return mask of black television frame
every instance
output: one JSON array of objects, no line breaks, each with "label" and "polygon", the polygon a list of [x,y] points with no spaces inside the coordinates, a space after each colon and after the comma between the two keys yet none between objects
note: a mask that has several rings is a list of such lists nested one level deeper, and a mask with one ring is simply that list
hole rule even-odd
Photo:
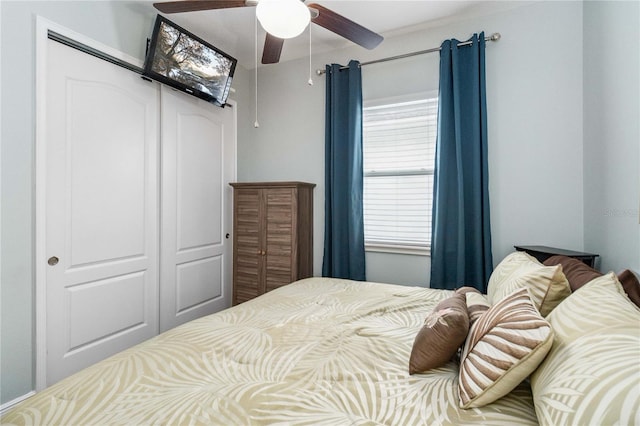
[{"label": "black television frame", "polygon": [[[209,102],[221,107],[224,107],[228,98],[237,62],[237,60],[223,51],[217,48],[210,43],[162,16],[157,15],[153,30],[152,37],[148,42],[148,46],[142,75]],[[227,79],[223,84],[222,96],[220,99],[213,95],[204,91],[175,79],[162,74],[154,70],[153,66],[157,48],[160,30],[162,23],[176,30],[182,34],[212,51],[215,55],[231,62],[228,73],[223,77]]]}]

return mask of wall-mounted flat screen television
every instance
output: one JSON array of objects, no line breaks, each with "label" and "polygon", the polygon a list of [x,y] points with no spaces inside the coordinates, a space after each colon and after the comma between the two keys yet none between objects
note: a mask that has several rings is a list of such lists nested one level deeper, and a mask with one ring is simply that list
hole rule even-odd
[{"label": "wall-mounted flat screen television", "polygon": [[228,97],[237,60],[195,35],[163,17],[158,15],[156,19],[145,62],[143,75],[220,106],[224,106]]}]

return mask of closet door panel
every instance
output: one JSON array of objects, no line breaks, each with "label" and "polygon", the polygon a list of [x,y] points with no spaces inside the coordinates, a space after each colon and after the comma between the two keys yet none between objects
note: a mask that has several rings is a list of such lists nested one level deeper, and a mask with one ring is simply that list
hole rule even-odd
[{"label": "closet door panel", "polygon": [[[148,189],[144,167],[136,167],[145,164],[145,128],[139,120],[144,120],[146,105],[122,89],[98,82],[70,79],[67,83],[67,104],[69,113],[67,117],[66,135],[69,208],[69,221],[74,225],[69,228],[71,264],[76,267],[94,262],[141,256],[145,254],[145,194]],[[96,245],[96,240],[104,243]],[[117,121],[118,126],[111,127]]]},{"label": "closet door panel", "polygon": [[37,171],[46,177],[40,190],[45,196],[44,205],[37,206],[44,219],[44,259],[37,259],[45,264],[46,320],[46,385],[50,385],[81,369],[153,336],[158,333],[158,125],[159,91],[158,84],[142,80],[134,73],[49,39],[47,46],[45,117],[42,148],[44,162]]},{"label": "closet door panel", "polygon": [[225,188],[230,180],[229,170],[233,165],[228,163],[227,157],[235,142],[235,124],[232,110],[215,107],[211,104],[163,86],[161,93],[161,112],[162,132],[161,155],[161,212],[160,329],[164,331],[191,320],[217,311],[229,306],[231,299],[231,275],[227,258],[231,259],[229,240],[225,238],[229,230],[230,193]]},{"label": "closet door panel", "polygon": [[[220,246],[222,242],[223,221],[221,208],[223,204],[222,171],[223,143],[222,126],[204,114],[183,113],[177,115],[177,141],[175,162],[177,197],[176,201],[177,227],[177,248],[180,252],[198,248]],[[166,162],[173,161],[167,157]]]},{"label": "closet door panel", "polygon": [[222,282],[222,258],[219,256],[212,256],[207,258],[179,264],[176,269],[176,283],[177,289],[176,312],[183,312],[202,303],[203,300],[214,300],[222,296],[222,290],[221,286],[211,286],[211,280]]}]

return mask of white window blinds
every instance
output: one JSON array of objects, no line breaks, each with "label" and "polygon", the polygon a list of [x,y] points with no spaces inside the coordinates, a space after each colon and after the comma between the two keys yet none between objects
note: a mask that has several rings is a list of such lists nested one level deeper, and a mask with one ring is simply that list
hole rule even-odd
[{"label": "white window blinds", "polygon": [[363,109],[364,192],[364,215],[365,239],[367,247],[390,248],[416,248],[429,249],[431,239],[431,216],[434,160],[437,123],[437,97],[423,100],[368,107]]}]

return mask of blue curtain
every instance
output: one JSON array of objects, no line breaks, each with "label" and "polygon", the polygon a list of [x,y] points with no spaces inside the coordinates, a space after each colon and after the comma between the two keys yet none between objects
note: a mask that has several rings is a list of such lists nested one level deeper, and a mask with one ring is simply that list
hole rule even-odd
[{"label": "blue curtain", "polygon": [[484,32],[473,36],[469,41],[470,45],[457,46],[460,42],[454,39],[442,42],[440,55],[439,108],[433,197],[431,264],[431,288],[451,289],[465,285],[475,287],[484,292],[493,267],[491,247],[488,183],[486,90],[485,85],[485,47]]},{"label": "blue curtain", "polygon": [[325,236],[324,241],[323,276],[359,280],[365,280],[364,224],[363,217],[363,165],[362,142],[362,93],[360,65],[358,61],[350,61],[348,69],[342,69],[339,64],[326,65],[325,150]]}]

